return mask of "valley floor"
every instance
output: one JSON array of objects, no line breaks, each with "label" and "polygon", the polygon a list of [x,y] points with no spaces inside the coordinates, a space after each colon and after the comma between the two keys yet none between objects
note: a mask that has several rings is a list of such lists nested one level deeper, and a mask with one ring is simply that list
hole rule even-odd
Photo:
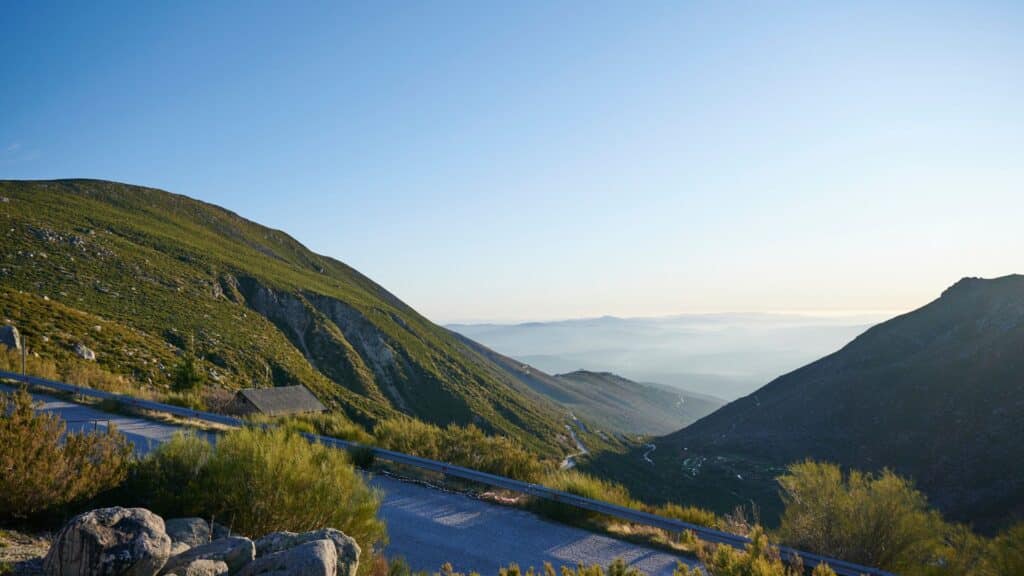
[{"label": "valley floor", "polygon": [[[554,566],[598,563],[604,565],[619,557],[652,576],[670,576],[678,560],[693,566],[694,560],[547,520],[527,511],[480,501],[463,494],[447,492],[377,474],[369,481],[385,493],[380,513],[387,524],[390,538],[386,556],[403,556],[414,569],[435,572],[446,562],[451,562],[456,570],[476,571],[485,576],[496,575],[499,568],[514,562],[525,568],[551,562]],[[145,453],[181,429],[176,426],[123,415],[108,413],[41,394],[32,394],[42,409],[58,414],[66,420],[70,430],[104,429],[111,422],[132,441],[139,453]],[[12,388],[0,385],[0,390],[8,391]]]}]

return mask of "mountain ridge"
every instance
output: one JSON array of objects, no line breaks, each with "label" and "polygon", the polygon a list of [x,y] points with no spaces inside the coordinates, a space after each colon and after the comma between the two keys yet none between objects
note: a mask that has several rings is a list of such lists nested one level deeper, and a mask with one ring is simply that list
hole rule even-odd
[{"label": "mountain ridge", "polygon": [[[364,422],[403,413],[437,424],[476,424],[491,432],[511,435],[548,454],[557,455],[572,448],[559,439],[565,417],[560,407],[534,393],[444,329],[428,320],[381,286],[341,261],[314,253],[285,232],[264,227],[222,207],[158,189],[104,181],[103,180],[0,181],[0,233],[9,249],[0,266],[4,318],[19,326],[43,357],[68,358],[72,343],[81,342],[96,350],[99,365],[157,389],[170,386],[171,366],[193,340],[202,370],[224,388],[302,383],[334,407]],[[79,318],[74,331],[63,330],[52,318]],[[102,328],[98,331],[82,328],[90,322]]]},{"label": "mountain ridge", "polygon": [[955,520],[972,522],[983,529],[1003,526],[1012,519],[1024,517],[1024,447],[1018,442],[1024,433],[1024,276],[1016,274],[993,279],[963,278],[930,303],[871,328],[840,349],[776,379],[685,428],[656,440],[662,461],[653,470],[664,499],[693,489],[725,510],[752,498],[770,515],[779,509],[773,479],[787,463],[808,458],[831,461],[853,468],[874,471],[887,467],[912,478],[934,504]]}]

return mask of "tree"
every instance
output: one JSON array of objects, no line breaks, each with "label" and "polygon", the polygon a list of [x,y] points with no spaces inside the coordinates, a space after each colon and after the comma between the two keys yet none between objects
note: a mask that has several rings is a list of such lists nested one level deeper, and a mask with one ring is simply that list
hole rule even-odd
[{"label": "tree", "polygon": [[191,350],[187,350],[181,357],[173,372],[173,385],[176,390],[181,391],[188,391],[193,390],[202,385],[205,381],[205,376],[195,354]]}]

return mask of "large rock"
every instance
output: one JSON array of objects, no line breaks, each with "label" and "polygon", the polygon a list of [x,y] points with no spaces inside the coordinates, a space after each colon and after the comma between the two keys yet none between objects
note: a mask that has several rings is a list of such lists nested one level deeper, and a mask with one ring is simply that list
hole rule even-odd
[{"label": "large rock", "polygon": [[22,346],[20,335],[16,327],[12,325],[4,325],[0,327],[0,344],[14,351],[20,351]]},{"label": "large rock", "polygon": [[226,563],[218,560],[197,559],[190,562],[188,565],[180,567],[174,572],[175,576],[222,576],[230,573]]},{"label": "large rock", "polygon": [[337,529],[327,528],[320,530],[302,533],[284,532],[274,532],[259,539],[255,542],[257,558],[279,552],[310,542],[321,540],[328,540],[336,547],[337,565],[336,576],[356,576],[361,550],[355,540]]},{"label": "large rock", "polygon": [[163,519],[146,509],[113,507],[90,511],[73,518],[57,535],[44,561],[45,574],[56,576],[152,576],[161,570],[170,555],[171,538],[166,534]]},{"label": "large rock", "polygon": [[285,550],[260,557],[249,564],[240,572],[238,576],[334,576],[337,572],[337,550],[333,542],[325,539],[308,542]]},{"label": "large rock", "polygon": [[165,520],[165,529],[173,544],[183,543],[190,547],[194,547],[209,543],[212,539],[210,526],[203,518],[177,518]]},{"label": "large rock", "polygon": [[162,574],[168,574],[173,573],[182,576],[180,570],[198,559],[223,561],[228,567],[230,573],[235,574],[255,558],[255,548],[253,542],[247,538],[234,536],[213,541],[190,549],[178,555],[171,557],[163,568]]},{"label": "large rock", "polygon": [[96,361],[96,353],[91,349],[81,343],[76,343],[73,348],[74,353],[83,359],[90,361]]},{"label": "large rock", "polygon": [[211,526],[212,538],[215,540],[226,538],[232,535],[231,529],[215,522],[212,522]]}]

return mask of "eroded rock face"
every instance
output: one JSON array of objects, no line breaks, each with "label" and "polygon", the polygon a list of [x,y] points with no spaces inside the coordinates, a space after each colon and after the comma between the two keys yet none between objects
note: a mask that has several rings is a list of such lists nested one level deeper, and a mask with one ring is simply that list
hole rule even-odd
[{"label": "eroded rock face", "polygon": [[285,550],[260,557],[249,564],[240,572],[238,576],[334,576],[337,572],[337,551],[333,542],[329,540],[315,540]]},{"label": "eroded rock face", "polygon": [[184,543],[190,548],[209,543],[211,540],[211,530],[209,524],[201,518],[177,518],[165,520],[165,529],[173,544]]},{"label": "eroded rock face", "polygon": [[175,574],[183,576],[181,570],[196,560],[212,560],[225,562],[230,573],[235,574],[255,558],[255,550],[253,542],[247,538],[234,536],[220,539],[198,546],[189,549],[181,554],[171,557],[163,568],[162,574]]},{"label": "eroded rock face", "polygon": [[166,533],[162,518],[145,509],[114,507],[94,510],[75,517],[58,533],[44,561],[44,572],[53,576],[152,576],[161,570],[170,555],[171,539]]},{"label": "eroded rock face", "polygon": [[325,540],[329,542],[335,547],[336,557],[336,576],[355,576],[358,568],[361,551],[355,540],[338,530],[330,528],[303,533],[283,532],[277,532],[266,535],[255,542],[257,556],[261,557],[277,553],[294,548],[313,541]]}]

